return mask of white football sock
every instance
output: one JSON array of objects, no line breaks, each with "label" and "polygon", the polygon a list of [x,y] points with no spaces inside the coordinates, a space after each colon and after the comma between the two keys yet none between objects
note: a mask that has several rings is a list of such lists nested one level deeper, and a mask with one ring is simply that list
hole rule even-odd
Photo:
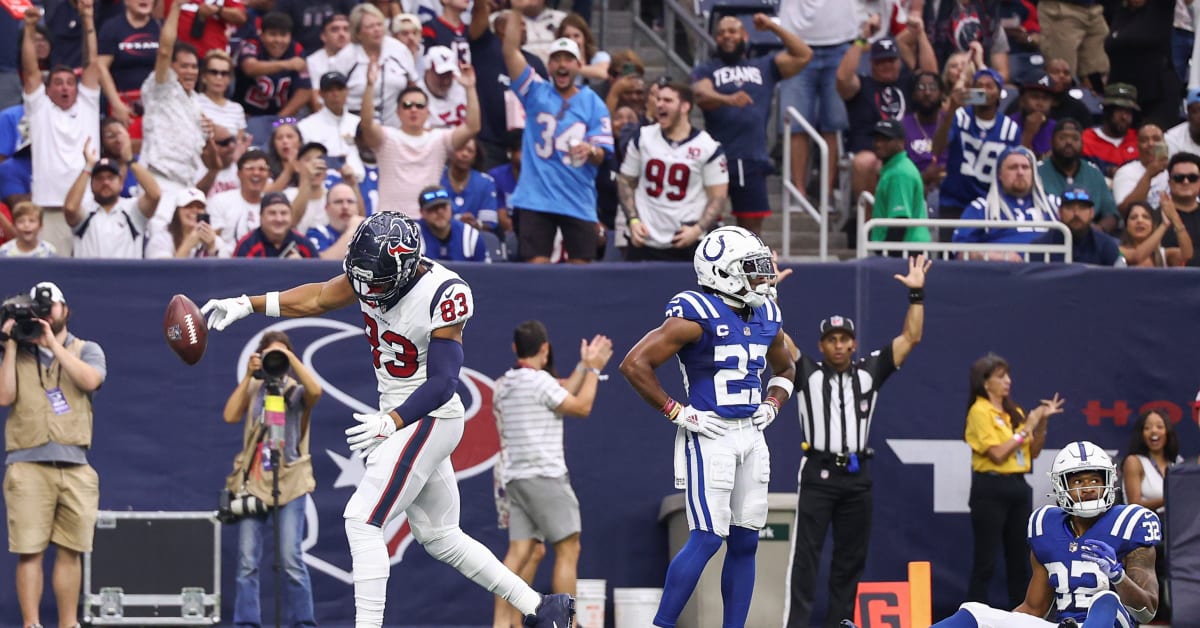
[{"label": "white football sock", "polygon": [[377,628],[382,627],[386,597],[386,586],[390,568],[388,554],[381,529],[363,522],[348,519],[344,522],[352,558],[356,613],[355,628]]},{"label": "white football sock", "polygon": [[541,599],[540,595],[531,588],[518,576],[511,571],[484,546],[464,533],[457,527],[453,527],[422,545],[431,556],[453,567],[472,580],[489,591],[503,598],[525,615],[533,614]]}]

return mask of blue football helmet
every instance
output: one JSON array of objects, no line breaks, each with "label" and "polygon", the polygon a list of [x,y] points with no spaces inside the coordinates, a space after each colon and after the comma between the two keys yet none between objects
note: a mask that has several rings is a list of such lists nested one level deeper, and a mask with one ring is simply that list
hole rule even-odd
[{"label": "blue football helmet", "polygon": [[386,309],[395,305],[416,280],[423,251],[423,238],[418,225],[414,220],[400,213],[385,211],[372,215],[359,226],[350,243],[344,263],[344,269],[353,288],[362,302]]}]

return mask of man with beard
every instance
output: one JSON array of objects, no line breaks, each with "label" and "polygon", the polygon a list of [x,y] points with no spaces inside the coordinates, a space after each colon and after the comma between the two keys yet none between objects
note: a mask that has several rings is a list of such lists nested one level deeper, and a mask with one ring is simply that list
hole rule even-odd
[{"label": "man with beard", "polygon": [[[1178,213],[1180,221],[1193,242],[1200,242],[1200,177],[1200,156],[1187,152],[1177,154],[1171,157],[1167,170],[1169,178],[1169,193]],[[1179,246],[1179,240],[1174,230],[1163,237],[1162,246],[1167,248]],[[1193,267],[1200,267],[1200,256],[1193,255],[1186,265]]]},{"label": "man with beard", "polygon": [[[1126,266],[1125,260],[1119,249],[1117,240],[1092,224],[1095,211],[1094,203],[1088,191],[1077,186],[1062,193],[1059,209],[1060,220],[1070,229],[1072,236],[1072,262],[1077,263],[1106,266]],[[1032,241],[1036,244],[1051,244],[1060,245],[1064,243],[1064,236],[1059,230],[1049,230]],[[1049,260],[1053,262],[1064,262],[1064,256],[1060,254],[1052,254]]]},{"label": "man with beard", "polygon": [[[861,77],[857,73],[863,51],[867,48],[865,36],[848,49],[842,59],[837,72],[837,90],[840,97],[845,100],[849,123],[845,150],[853,155],[851,170],[851,200],[856,201],[862,192],[875,190],[882,164],[872,149],[876,122],[883,120],[901,120],[907,113],[907,96],[912,93],[913,76],[909,67],[901,58],[901,52],[895,40],[888,38],[881,39],[870,45],[870,73]],[[937,70],[936,60],[918,18],[910,18],[909,27],[918,31],[919,69],[932,72]],[[856,221],[848,220],[845,224],[849,248],[855,248],[857,239]]]},{"label": "man with beard", "polygon": [[756,30],[773,32],[783,41],[784,50],[777,54],[749,59],[746,52],[749,35],[737,17],[727,16],[718,21],[716,57],[697,67],[690,76],[697,104],[704,113],[705,127],[724,148],[731,173],[729,191],[732,210],[738,225],[756,234],[761,231],[763,221],[771,212],[766,189],[766,178],[773,170],[767,150],[766,130],[776,84],[799,73],[812,58],[813,52],[797,35],[784,29],[761,12],[753,17]]},{"label": "man with beard", "polygon": [[[1056,198],[1047,196],[1036,173],[1036,159],[1027,148],[1016,146],[1005,150],[996,161],[995,178],[986,195],[976,199],[966,208],[961,216],[962,220],[1004,220],[1013,224],[1012,228],[992,228],[960,227],[954,231],[953,241],[957,243],[1008,243],[1021,244],[1030,243],[1046,229],[1021,227],[1019,223],[1033,221],[1041,222],[1058,220]],[[995,261],[1023,261],[1022,257],[1015,253],[996,252],[964,255],[965,259],[983,259]]]},{"label": "man with beard", "polygon": [[1036,156],[1043,156],[1051,151],[1051,138],[1056,122],[1049,116],[1053,101],[1051,90],[1051,80],[1048,75],[1042,74],[1024,82],[1021,86],[1020,93],[1017,103],[1017,111],[1010,113],[1008,117],[1021,127],[1021,145],[1032,150]]},{"label": "man with beard", "polygon": [[1158,210],[1161,193],[1169,191],[1167,168],[1169,161],[1169,149],[1162,130],[1154,124],[1145,124],[1137,131],[1138,147],[1138,158],[1129,162],[1117,169],[1112,182],[1112,192],[1122,216],[1126,216],[1132,204],[1136,202],[1144,202]]},{"label": "man with beard", "polygon": [[[872,211],[872,218],[896,218],[922,220],[928,219],[923,183],[920,174],[909,158],[905,149],[906,141],[904,128],[897,120],[879,120],[873,128],[873,153],[881,164],[880,178],[876,189]],[[930,242],[931,236],[928,227],[906,227],[874,228],[869,235],[870,240],[896,242],[900,241],[915,242]]]},{"label": "man with beard", "polygon": [[1050,118],[1057,121],[1066,118],[1070,118],[1088,125],[1092,119],[1092,112],[1082,100],[1072,95],[1073,90],[1082,95],[1082,88],[1077,85],[1067,60],[1059,58],[1048,60],[1045,65],[1045,70],[1051,81],[1051,85],[1054,102],[1050,112]]},{"label": "man with beard", "polygon": [[1165,138],[1170,156],[1182,152],[1187,152],[1200,155],[1200,89],[1193,88],[1188,90],[1186,101],[1186,107],[1187,119],[1165,132]]},{"label": "man with beard", "polygon": [[424,64],[425,70],[422,83],[429,96],[429,115],[425,126],[430,129],[436,129],[457,127],[466,120],[466,93],[464,88],[455,81],[458,71],[459,60],[451,49],[445,46],[434,46],[427,50]]},{"label": "man with beard", "polygon": [[1118,168],[1131,161],[1137,160],[1139,156],[1137,132],[1133,128],[1133,113],[1141,110],[1137,102],[1137,88],[1120,82],[1105,86],[1103,104],[1103,116],[1101,125],[1088,129],[1082,136],[1083,156],[1096,164],[1107,177],[1112,177]]},{"label": "man with beard", "polygon": [[[120,196],[122,188],[121,163],[111,159],[99,159],[88,142],[84,149],[85,166],[75,179],[64,202],[63,211],[65,218],[73,233],[73,256],[79,258],[137,259],[143,258],[143,237],[147,230],[147,222],[154,214],[160,199],[160,188],[155,178],[143,164],[132,160],[132,153],[129,149],[120,159],[131,169],[143,191],[138,198],[125,198]],[[90,182],[92,198],[84,200],[84,193]],[[169,200],[173,206],[175,198]]]},{"label": "man with beard", "polygon": [[1075,119],[1063,119],[1058,121],[1051,138],[1051,154],[1039,163],[1038,172],[1047,195],[1060,196],[1068,189],[1079,188],[1086,190],[1095,206],[1097,220],[1106,232],[1111,232],[1117,228],[1120,219],[1113,193],[1109,188],[1104,176],[1092,162],[1081,159],[1082,143],[1081,137],[1082,127]]},{"label": "man with beard", "polygon": [[[543,80],[532,71],[520,49],[521,25],[516,19],[507,20],[502,50],[514,90],[525,110],[527,123],[523,135],[524,161],[519,180],[510,202],[516,213],[521,258],[534,263],[549,263],[556,231],[561,230],[564,249],[571,263],[586,263],[595,258],[599,236],[595,181],[599,164],[614,150],[610,116],[604,103],[588,86],[578,87],[574,81],[584,62],[577,44],[569,38],[556,39],[550,46],[548,68],[550,81]],[[514,0],[512,10],[525,13],[540,0]]]},{"label": "man with beard", "polygon": [[693,129],[689,121],[694,99],[691,88],[683,84],[670,83],[659,87],[656,108],[658,123],[642,127],[629,146],[618,176],[618,192],[629,226],[630,244],[626,252],[628,261],[692,261],[699,240],[717,225],[722,216],[729,178],[723,148],[705,131]]},{"label": "man with beard", "polygon": [[945,173],[946,151],[935,155],[932,151],[934,137],[938,126],[947,113],[942,108],[943,88],[940,76],[935,72],[922,72],[917,72],[911,100],[913,105],[902,121],[907,141],[906,150],[915,167],[922,173],[922,177],[927,193],[938,186]]},{"label": "man with beard", "polygon": [[16,319],[10,318],[0,328],[3,344],[0,353],[0,406],[11,408],[5,426],[6,466],[2,491],[9,518],[9,550],[18,555],[15,583],[23,626],[40,626],[39,607],[43,583],[43,555],[49,544],[56,546],[53,586],[61,626],[76,626],[81,584],[80,554],[91,550],[98,509],[98,476],[86,459],[93,435],[92,396],[106,379],[106,357],[100,345],[73,336],[66,330],[70,312],[61,290],[53,283],[41,282],[29,294],[38,303],[49,306],[49,314],[34,320],[41,335],[33,342],[20,344],[11,336]]}]

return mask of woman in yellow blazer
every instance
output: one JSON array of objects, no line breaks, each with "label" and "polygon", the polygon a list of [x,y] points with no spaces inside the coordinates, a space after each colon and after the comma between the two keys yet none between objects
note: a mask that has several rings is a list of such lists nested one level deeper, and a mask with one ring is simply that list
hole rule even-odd
[{"label": "woman in yellow blazer", "polygon": [[972,450],[972,480],[969,503],[974,541],[973,563],[966,600],[989,603],[988,591],[995,567],[997,546],[1003,545],[1009,609],[1022,603],[1030,576],[1028,554],[1025,541],[1027,521],[1032,511],[1032,491],[1024,476],[1031,471],[1033,459],[1044,449],[1048,417],[1062,412],[1063,402],[1056,393],[1051,400],[1041,400],[1040,405],[1027,415],[1010,397],[1011,381],[1009,364],[1000,356],[990,353],[975,362],[970,369],[970,393],[964,438]]}]

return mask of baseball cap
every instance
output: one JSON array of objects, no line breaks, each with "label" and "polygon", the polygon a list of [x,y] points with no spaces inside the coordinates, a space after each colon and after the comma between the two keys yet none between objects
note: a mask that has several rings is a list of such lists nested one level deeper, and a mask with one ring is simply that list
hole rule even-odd
[{"label": "baseball cap", "polygon": [[260,204],[260,211],[272,205],[279,204],[283,204],[290,207],[291,203],[283,192],[268,192],[263,195]]},{"label": "baseball cap", "polygon": [[1021,91],[1028,91],[1032,90],[1053,93],[1053,82],[1049,75],[1044,73],[1031,74],[1022,84]]},{"label": "baseball cap", "polygon": [[872,134],[887,137],[893,139],[904,139],[906,134],[902,124],[898,121],[890,119],[877,121],[873,127]]},{"label": "baseball cap", "polygon": [[1063,204],[1070,203],[1082,203],[1094,208],[1094,202],[1086,189],[1079,187],[1075,187],[1064,191],[1061,197]]},{"label": "baseball cap", "polygon": [[206,206],[207,204],[206,196],[203,192],[196,188],[188,188],[180,191],[176,195],[176,207],[185,207],[195,202],[198,202]]},{"label": "baseball cap", "polygon": [[419,203],[422,211],[444,204],[449,205],[451,202],[450,196],[446,190],[438,186],[430,186],[423,189],[419,195]]},{"label": "baseball cap", "polygon": [[1131,109],[1136,111],[1140,111],[1140,107],[1137,103],[1138,93],[1136,88],[1132,85],[1124,83],[1114,83],[1106,86],[1104,92],[1104,97],[1101,103],[1105,106],[1113,106]]},{"label": "baseball cap", "polygon": [[328,150],[325,145],[319,142],[311,141],[313,142],[307,142],[303,144],[297,154],[298,156],[302,156],[313,150],[319,150],[324,155],[328,155]]},{"label": "baseball cap", "polygon": [[555,40],[551,45],[547,58],[553,57],[555,53],[566,53],[570,54],[583,64],[584,62],[578,46],[573,39],[563,37]]},{"label": "baseball cap", "polygon": [[899,53],[895,41],[889,38],[884,38],[872,43],[870,50],[870,59],[872,62],[899,58]]},{"label": "baseball cap", "polygon": [[347,77],[339,71],[329,71],[320,77],[319,86],[319,90],[326,90],[338,88],[345,88],[347,85]]},{"label": "baseball cap", "polygon": [[1187,91],[1186,104],[1189,105],[1200,103],[1200,88],[1192,88]]},{"label": "baseball cap", "polygon": [[992,79],[999,88],[1003,88],[1004,81],[1000,74],[996,70],[989,68],[984,68],[977,71],[972,80],[976,82],[982,77],[988,77]]},{"label": "baseball cap", "polygon": [[102,158],[97,161],[93,167],[92,176],[94,176],[101,171],[106,171],[120,176],[120,168],[117,162],[109,158]]},{"label": "baseball cap", "polygon": [[853,338],[856,336],[855,325],[852,319],[839,315],[833,315],[821,321],[820,326],[820,337],[822,340],[835,331],[843,331]]},{"label": "baseball cap", "polygon": [[50,291],[51,301],[65,304],[65,298],[60,288],[53,282],[44,281],[37,284],[30,290],[30,297],[36,299],[38,290],[44,288],[48,288]]},{"label": "baseball cap", "polygon": [[456,55],[451,49],[445,46],[432,46],[426,53],[425,57],[426,67],[433,70],[435,74],[457,73],[459,69]]}]

